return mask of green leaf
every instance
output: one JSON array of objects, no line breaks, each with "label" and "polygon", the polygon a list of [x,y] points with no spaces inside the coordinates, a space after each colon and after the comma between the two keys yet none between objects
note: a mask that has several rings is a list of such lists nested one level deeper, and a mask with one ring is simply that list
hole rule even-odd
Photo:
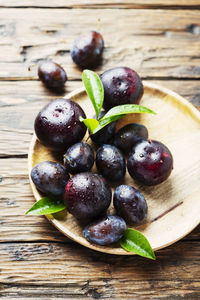
[{"label": "green leaf", "polygon": [[125,104],[127,105],[122,105],[116,106],[110,109],[99,121],[99,126],[92,132],[94,133],[98,132],[100,130],[105,126],[112,122],[121,118],[128,114],[137,113],[145,113],[156,114],[155,112],[148,108],[140,105],[130,104]]},{"label": "green leaf", "polygon": [[148,108],[140,105],[132,104],[126,104],[124,105],[119,105],[112,108],[101,118],[101,121],[108,118],[112,116],[124,115],[134,113],[147,113],[156,114],[155,112]]},{"label": "green leaf", "polygon": [[99,123],[99,121],[95,119],[84,119],[81,117],[80,116],[79,120],[84,123],[90,132],[93,133],[94,130],[98,127]]},{"label": "green leaf", "polygon": [[92,103],[96,113],[97,119],[98,117],[100,112],[103,104],[104,96],[104,89],[101,81],[99,77],[95,72],[88,70],[84,70],[82,74],[82,79],[87,93]]},{"label": "green leaf", "polygon": [[60,211],[66,208],[65,204],[60,200],[58,200],[52,199],[48,197],[44,197],[35,203],[26,213],[26,214],[37,215],[45,215],[55,213]]},{"label": "green leaf", "polygon": [[121,238],[120,243],[121,247],[130,252],[132,252],[141,256],[155,260],[156,258],[151,246],[146,237],[140,232],[136,230],[129,228],[128,228],[125,233],[123,237]]}]

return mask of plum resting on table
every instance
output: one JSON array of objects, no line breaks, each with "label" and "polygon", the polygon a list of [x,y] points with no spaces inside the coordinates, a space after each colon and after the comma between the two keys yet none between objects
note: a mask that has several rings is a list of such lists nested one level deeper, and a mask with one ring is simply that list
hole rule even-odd
[{"label": "plum resting on table", "polygon": [[103,50],[104,46],[104,43],[103,38],[101,34],[95,31],[89,31],[78,36],[76,40],[74,42],[71,49],[70,53],[73,60],[79,67],[84,68],[95,66],[99,64]]},{"label": "plum resting on table", "polygon": [[31,172],[31,178],[34,183],[39,190],[44,193],[53,196],[62,196],[63,193],[66,185],[70,177],[66,170],[63,166],[58,163],[50,161],[43,161],[34,166]]},{"label": "plum resting on table", "polygon": [[111,69],[104,72],[101,76],[101,80],[104,87],[104,101],[103,106],[106,111],[113,107],[118,105],[129,104],[138,104],[143,94],[143,85],[141,79],[137,73],[133,70],[129,68],[125,67],[119,67]]},{"label": "plum resting on table", "polygon": [[103,177],[95,173],[88,172],[84,172],[72,176],[69,180],[65,188],[64,194],[64,198],[63,198],[69,212],[70,213],[81,222],[86,224],[92,220],[100,216],[105,213],[110,204],[112,195],[111,189],[109,185]]},{"label": "plum resting on table", "polygon": [[165,145],[160,142],[153,140],[143,140],[135,145],[132,150],[129,154],[129,157],[127,162],[127,166],[129,173],[132,177],[134,179],[146,185],[154,185],[158,184],[162,182],[168,178],[173,168],[173,158],[171,153],[169,149]]},{"label": "plum resting on table", "polygon": [[116,147],[125,152],[129,152],[135,144],[143,139],[147,139],[148,137],[148,132],[147,128],[143,125],[138,123],[130,123],[119,129],[116,134],[115,134],[113,143]]},{"label": "plum resting on table", "polygon": [[145,199],[143,195],[140,191],[129,185],[121,185],[116,188],[116,189],[114,193],[114,198],[113,203],[117,213],[117,215],[121,216],[127,223],[131,225],[134,224],[138,224],[140,223],[146,218],[147,214],[147,204]]},{"label": "plum resting on table", "polygon": [[86,117],[84,112],[80,106],[76,103],[70,100],[64,99],[57,99],[52,101],[48,104],[40,111],[35,120],[35,132],[37,137],[41,143],[53,150],[60,151],[65,151],[69,147],[75,143],[79,142],[84,136],[86,132],[86,127],[83,122],[78,121],[80,116],[84,118]]},{"label": "plum resting on table", "polygon": [[[90,137],[93,142],[97,145],[99,146],[105,144],[109,144],[111,141],[114,135],[116,126],[116,121],[113,121],[104,127],[96,133],[91,135]],[[99,119],[100,118],[104,116],[106,112],[103,110],[102,110],[99,115]]]},{"label": "plum resting on table", "polygon": [[96,155],[96,165],[98,170],[102,175],[102,176],[111,181],[117,181],[122,179],[125,175],[126,169],[125,160],[122,154],[119,149],[118,149],[114,146],[105,144],[98,149]]},{"label": "plum resting on table", "polygon": [[40,80],[44,83],[46,87],[53,89],[62,89],[67,79],[67,76],[65,71],[60,65],[53,62],[49,60],[41,62],[38,68],[38,75]]},{"label": "plum resting on table", "polygon": [[67,171],[72,174],[89,171],[92,167],[94,163],[94,152],[92,148],[89,144],[81,142],[75,144],[68,148],[67,152],[64,155],[64,165]]},{"label": "plum resting on table", "polygon": [[126,228],[126,223],[121,217],[109,215],[107,216],[102,218],[86,226],[83,231],[84,237],[90,242],[92,242],[99,245],[107,245],[116,242],[122,237],[125,232]]}]

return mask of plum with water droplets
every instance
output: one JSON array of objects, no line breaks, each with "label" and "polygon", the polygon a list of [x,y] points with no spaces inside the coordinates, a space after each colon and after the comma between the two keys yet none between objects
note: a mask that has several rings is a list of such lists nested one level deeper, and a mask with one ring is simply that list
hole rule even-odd
[{"label": "plum with water droplets", "polygon": [[126,224],[124,220],[120,217],[111,215],[108,215],[98,220],[93,222],[85,227],[83,231],[84,237],[90,242],[100,245],[108,245],[118,241],[124,234],[126,229]]},{"label": "plum with water droplets", "polygon": [[43,82],[45,86],[51,89],[62,89],[67,79],[67,76],[65,70],[58,64],[53,62],[53,61],[48,60],[46,61],[41,62],[38,68],[38,73],[39,79]]},{"label": "plum with water droplets", "polygon": [[94,31],[90,31],[82,34],[77,37],[72,46],[70,53],[73,60],[79,67],[84,68],[92,67],[98,65],[100,62],[104,46],[104,43],[102,35],[98,32]]},{"label": "plum with water droplets", "polygon": [[80,141],[84,136],[86,132],[86,127],[83,122],[80,122],[79,117],[86,117],[85,113],[79,105],[73,101],[66,99],[57,99],[52,101],[48,104],[40,111],[35,120],[35,132],[37,137],[41,143],[53,150],[60,151],[62,152],[72,145]]},{"label": "plum with water droplets", "polygon": [[118,181],[122,179],[125,175],[126,169],[125,160],[122,154],[119,149],[118,149],[114,146],[106,144],[105,144],[98,149],[96,155],[96,165],[98,170],[103,176],[104,177],[110,181]]},{"label": "plum with water droplets", "polygon": [[138,104],[143,94],[143,86],[142,81],[138,74],[133,70],[129,68],[125,67],[119,67],[111,69],[104,72],[101,76],[101,80],[104,87],[104,101],[103,106],[106,111],[110,109],[115,106],[126,104]]},{"label": "plum with water droplets", "polygon": [[72,174],[89,171],[92,167],[94,163],[94,152],[92,148],[89,144],[82,142],[80,142],[75,144],[68,148],[67,152],[64,155],[64,165],[68,172]]},{"label": "plum with water droplets", "polygon": [[67,171],[63,166],[58,163],[50,161],[43,161],[34,166],[31,172],[31,178],[34,183],[38,189],[42,192],[51,196],[62,196],[66,185],[70,177]]},{"label": "plum with water droplets", "polygon": [[64,194],[64,198],[63,198],[69,212],[82,223],[86,224],[92,220],[104,214],[109,206],[111,202],[112,193],[109,185],[103,177],[95,173],[88,172],[84,172],[72,176],[69,180],[65,188]]},{"label": "plum with water droplets", "polygon": [[127,223],[131,225],[140,223],[146,218],[147,214],[147,204],[145,199],[143,195],[140,191],[129,185],[120,185],[115,189],[113,203],[116,210],[117,214],[123,218]]},{"label": "plum with water droplets", "polygon": [[125,152],[129,152],[136,143],[144,139],[147,139],[148,137],[148,132],[147,128],[143,125],[138,123],[130,123],[119,129],[115,135],[113,143],[116,147]]},{"label": "plum with water droplets", "polygon": [[127,162],[127,166],[129,173],[132,177],[134,179],[146,185],[154,185],[159,184],[167,179],[171,173],[173,166],[173,158],[171,153],[169,149],[165,145],[158,141],[152,140],[143,140],[135,145],[132,150],[129,154],[129,157]]}]

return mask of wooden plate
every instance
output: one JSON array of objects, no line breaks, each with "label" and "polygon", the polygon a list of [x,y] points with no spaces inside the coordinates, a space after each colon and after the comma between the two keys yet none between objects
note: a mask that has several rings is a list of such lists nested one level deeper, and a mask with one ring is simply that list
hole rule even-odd
[{"label": "wooden plate", "polygon": [[[182,238],[190,232],[199,224],[200,218],[200,203],[199,199],[200,191],[200,112],[193,107],[189,102],[175,93],[167,89],[154,84],[144,82],[144,95],[141,101],[141,105],[147,106],[157,112],[157,115],[140,114],[130,115],[119,121],[117,127],[119,128],[130,122],[138,122],[146,125],[149,131],[149,137],[160,141],[167,145],[174,157],[174,169],[168,179],[160,185],[150,187],[139,185],[131,178],[127,172],[123,183],[130,184],[139,189],[143,192],[148,204],[148,217],[144,224],[137,227],[148,239],[154,250],[158,250],[174,243]],[[71,214],[65,211],[47,217],[64,235],[89,248],[102,252],[115,254],[132,255],[125,251],[117,244],[109,246],[98,246],[90,243],[83,237],[81,228]],[[39,143],[34,134],[31,142],[28,161],[29,163],[29,175],[33,166],[40,162],[45,160],[62,161],[62,157],[55,157],[49,149]],[[91,117],[95,114],[93,108],[83,88],[79,89],[66,96],[80,104],[86,113],[87,117]],[[30,178],[31,187],[36,200],[39,200],[42,196],[35,187]],[[110,213],[114,212],[111,206]]]}]

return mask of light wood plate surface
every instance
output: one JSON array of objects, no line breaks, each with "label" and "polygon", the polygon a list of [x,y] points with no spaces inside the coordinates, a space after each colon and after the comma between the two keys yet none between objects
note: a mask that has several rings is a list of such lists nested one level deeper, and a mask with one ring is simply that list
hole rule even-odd
[{"label": "light wood plate surface", "polygon": [[[163,142],[171,150],[174,160],[174,168],[169,178],[164,182],[159,185],[153,187],[143,186],[138,184],[131,178],[127,172],[124,180],[118,184],[130,184],[139,189],[144,195],[148,204],[148,216],[145,223],[134,228],[141,231],[146,236],[154,250],[161,249],[178,241],[194,229],[199,224],[200,218],[200,112],[196,109],[185,99],[173,92],[167,89],[151,83],[144,82],[144,95],[140,104],[148,107],[157,112],[157,115],[139,114],[133,114],[125,117],[117,123],[117,129],[131,122],[138,122],[146,125],[149,131],[149,138]],[[117,244],[106,246],[99,246],[90,243],[82,236],[82,229],[72,215],[65,211],[52,215],[46,216],[52,224],[65,235],[75,241],[87,247],[98,251],[112,254],[127,255],[133,254],[124,250]],[[47,148],[40,143],[34,134],[30,146],[28,161],[29,175],[33,166],[40,162],[45,160],[58,161],[62,161],[62,157],[56,156]],[[84,110],[88,118],[94,116],[94,110],[83,88],[69,94],[66,98],[76,101]],[[37,202],[42,196],[30,178],[30,183]],[[114,213],[113,207],[110,207],[109,212]],[[88,137],[86,133],[84,140]],[[91,171],[96,171],[94,167]]]}]

